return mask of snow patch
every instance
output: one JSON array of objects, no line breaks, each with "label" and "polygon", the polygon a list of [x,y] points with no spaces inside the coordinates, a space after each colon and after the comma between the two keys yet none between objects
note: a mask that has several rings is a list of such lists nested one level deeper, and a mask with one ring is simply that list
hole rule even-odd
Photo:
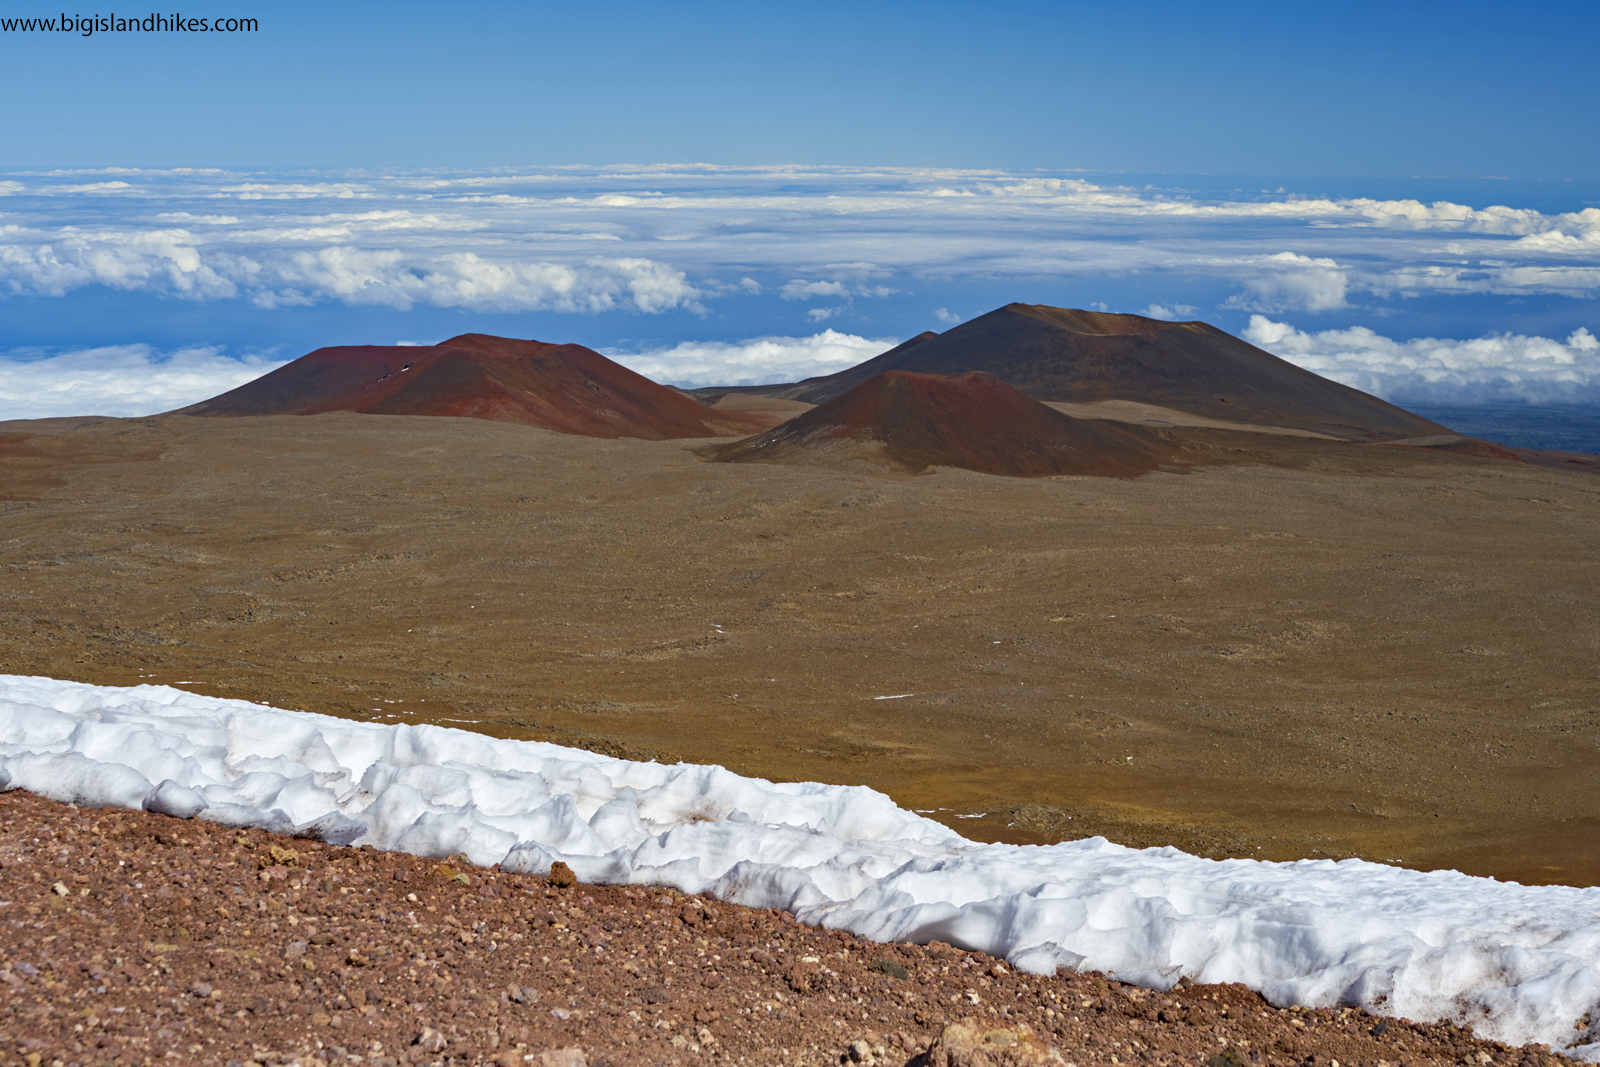
[{"label": "snow patch", "polygon": [[444,727],[362,723],[191,694],[164,686],[102,687],[34,677],[0,676],[0,789],[20,788],[82,806],[141,808],[233,826],[251,825],[434,857],[464,852],[475,863],[540,874],[561,859],[585,881],[669,886],[742,904],[791,910],[800,920],[883,940],[942,941],[1004,957],[1021,970],[1094,969],[1160,989],[1179,980],[1247,983],[1277,1005],[1361,1005],[1393,1016],[1472,1023],[1479,1035],[1515,1044],[1541,1041],[1585,1061],[1600,1062],[1600,1031],[1574,1021],[1600,1018],[1600,890],[1525,886],[1447,872],[1422,873],[1354,860],[1281,863],[1201,859],[1170,848],[1133,850],[1096,838],[1043,847],[977,844],[869,789],[745,778],[714,766],[630,762],[544,743],[507,741]]}]

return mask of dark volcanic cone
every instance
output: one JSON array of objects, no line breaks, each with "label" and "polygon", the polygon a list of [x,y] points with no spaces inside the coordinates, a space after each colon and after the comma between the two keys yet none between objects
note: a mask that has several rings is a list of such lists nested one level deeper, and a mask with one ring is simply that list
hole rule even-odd
[{"label": "dark volcanic cone", "polygon": [[951,375],[984,370],[1037,400],[1080,403],[1111,399],[1133,400],[1232,422],[1300,428],[1353,440],[1380,440],[1449,434],[1448,429],[1370,395],[1316,375],[1202,322],[1165,322],[1142,317],[1013,303],[940,334],[923,334],[867,362],[833,375],[810,379],[773,395],[817,404],[891,369]]},{"label": "dark volcanic cone", "polygon": [[206,416],[317,414],[338,411],[383,414],[469,417],[520,423],[583,436],[657,439],[730,436],[749,433],[770,424],[732,412],[720,411],[629,370],[586,347],[466,334],[432,347],[351,346],[322,348],[243,386],[173,413]]},{"label": "dark volcanic cone", "polygon": [[989,374],[974,371],[955,377],[893,370],[869,380],[767,432],[733,443],[699,449],[701,456],[718,462],[842,462],[866,460],[916,472],[931,466],[959,467],[991,474],[1016,476],[1087,475],[1133,477],[1152,471],[1171,457],[1155,434],[1106,422],[1074,419],[1028,397]]}]

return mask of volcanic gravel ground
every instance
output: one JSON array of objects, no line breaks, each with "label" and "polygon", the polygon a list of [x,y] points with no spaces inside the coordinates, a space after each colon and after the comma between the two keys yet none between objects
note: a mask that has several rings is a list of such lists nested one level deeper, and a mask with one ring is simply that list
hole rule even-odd
[{"label": "volcanic gravel ground", "polygon": [[134,812],[79,809],[13,790],[0,802],[0,1064],[67,1065],[165,1063],[535,1063],[542,1067],[690,1063],[965,1065],[1011,1063],[1256,1065],[1564,1063],[1546,1048],[1509,1049],[1452,1026],[1384,1020],[1358,1010],[1274,1009],[1243,986],[1182,985],[1166,996],[1087,973],[1040,977],[1014,973],[997,959],[943,945],[885,945],[797,924],[785,913],[741,908],[660,888],[554,885],[545,879]]}]

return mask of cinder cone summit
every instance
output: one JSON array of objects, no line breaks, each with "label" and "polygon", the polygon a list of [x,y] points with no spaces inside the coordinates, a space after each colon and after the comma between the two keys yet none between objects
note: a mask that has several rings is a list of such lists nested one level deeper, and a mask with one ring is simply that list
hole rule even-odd
[{"label": "cinder cone summit", "polygon": [[762,428],[766,423],[731,412],[716,410],[688,395],[648,379],[583,346],[465,334],[431,347],[357,346],[320,348],[248,384],[173,413],[202,416],[309,415],[340,411],[374,414],[471,417],[519,423],[587,437],[659,439],[734,436]]}]

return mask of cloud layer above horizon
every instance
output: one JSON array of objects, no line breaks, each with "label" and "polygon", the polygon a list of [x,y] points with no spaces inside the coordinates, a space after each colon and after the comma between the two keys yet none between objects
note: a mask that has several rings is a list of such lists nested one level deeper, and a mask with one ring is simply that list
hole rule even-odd
[{"label": "cloud layer above horizon", "polygon": [[231,358],[214,347],[189,348],[163,354],[142,343],[68,351],[39,358],[35,351],[0,353],[0,419],[31,419],[85,415],[139,417],[169,411],[233,389],[283,365],[283,361],[254,356]]},{"label": "cloud layer above horizon", "polygon": [[1304,198],[1281,194],[1231,200],[998,172],[826,167],[731,168],[707,166],[548,168],[521,172],[294,176],[213,171],[112,171],[11,174],[0,186],[0,292],[51,297],[93,285],[196,301],[240,300],[265,309],[329,301],[403,309],[421,305],[491,311],[703,313],[712,302],[759,295],[765,288],[823,311],[895,294],[891,279],[1183,272],[1207,276],[1228,289],[1225,307],[1265,312],[1341,310],[1356,299],[1448,294],[1558,294],[1590,299],[1600,292],[1600,208],[1553,215],[1512,207],[1392,200]]},{"label": "cloud layer above horizon", "polygon": [[1255,314],[1241,336],[1253,344],[1318,374],[1395,402],[1465,404],[1493,401],[1600,403],[1600,339],[1581,327],[1563,341],[1537,336],[1497,334],[1466,340],[1419,338],[1399,342],[1363,327],[1309,333]]},{"label": "cloud layer above horizon", "polygon": [[667,348],[630,352],[611,349],[603,353],[630,369],[658,381],[684,387],[776,384],[834,373],[862,363],[898,345],[899,338],[871,339],[830,330],[807,337],[770,336],[735,342],[686,342]]}]

